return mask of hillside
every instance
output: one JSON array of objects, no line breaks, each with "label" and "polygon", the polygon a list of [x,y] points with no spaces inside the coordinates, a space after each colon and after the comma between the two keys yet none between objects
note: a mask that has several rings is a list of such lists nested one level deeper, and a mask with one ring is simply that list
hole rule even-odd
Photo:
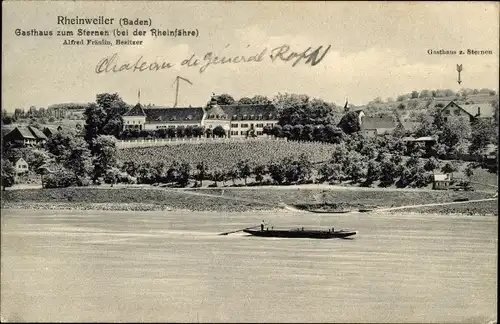
[{"label": "hillside", "polygon": [[188,144],[168,145],[160,147],[136,148],[119,149],[119,158],[122,162],[131,161],[138,163],[143,163],[147,162],[154,163],[162,161],[168,165],[175,161],[179,162],[184,161],[189,163],[194,167],[200,162],[204,161],[209,168],[221,167],[226,169],[241,160],[247,159],[258,164],[264,164],[274,161],[278,161],[286,157],[297,158],[303,153],[307,155],[310,161],[315,162],[329,160],[333,152],[333,145],[309,142],[260,141],[252,141],[241,143],[216,143]]},{"label": "hillside", "polygon": [[458,104],[487,103],[490,103],[495,100],[499,101],[499,96],[497,95],[477,94],[479,95],[469,95],[465,98],[461,96],[454,96],[430,98],[423,98],[407,99],[400,101],[384,102],[380,103],[372,102],[362,106],[351,107],[351,109],[362,109],[368,116],[379,115],[392,115],[393,111],[397,111],[402,120],[411,120],[417,114],[429,108],[435,107],[436,105],[441,104],[445,105],[453,100]]}]

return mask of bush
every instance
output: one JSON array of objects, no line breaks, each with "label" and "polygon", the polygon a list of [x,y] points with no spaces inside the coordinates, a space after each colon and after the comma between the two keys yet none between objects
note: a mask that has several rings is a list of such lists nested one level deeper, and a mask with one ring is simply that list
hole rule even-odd
[{"label": "bush", "polygon": [[45,188],[63,188],[72,186],[77,185],[78,182],[76,176],[71,172],[65,169],[59,169],[52,173],[51,173],[44,177],[44,181],[43,186]]}]

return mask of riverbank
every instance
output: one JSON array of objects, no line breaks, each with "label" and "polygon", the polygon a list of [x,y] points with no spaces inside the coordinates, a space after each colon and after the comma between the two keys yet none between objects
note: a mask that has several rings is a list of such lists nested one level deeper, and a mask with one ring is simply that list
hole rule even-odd
[{"label": "riverbank", "polygon": [[[171,189],[148,186],[122,186],[118,187],[101,186],[97,187],[76,187],[52,189],[8,190],[2,193],[2,208],[98,210],[164,211],[202,211],[225,212],[272,211],[285,210],[298,211],[294,206],[306,205],[311,206],[326,204],[336,206],[345,211],[355,211],[365,208],[383,209],[418,205],[448,203],[460,200],[479,200],[493,197],[491,193],[483,192],[465,192],[418,190],[394,190],[376,189],[354,190],[341,188],[287,187],[282,189],[261,187],[256,190],[245,190],[228,188],[220,189],[197,189],[191,190]],[[497,200],[490,201],[470,202],[471,203],[413,208],[408,212],[428,213],[498,215]],[[404,213],[407,209],[398,209],[393,212]]]}]

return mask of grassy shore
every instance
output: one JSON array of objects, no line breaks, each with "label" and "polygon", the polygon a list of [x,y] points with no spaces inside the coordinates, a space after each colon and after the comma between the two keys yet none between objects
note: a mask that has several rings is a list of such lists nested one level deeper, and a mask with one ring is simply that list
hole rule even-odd
[{"label": "grassy shore", "polygon": [[[107,186],[103,187],[86,187],[51,189],[9,190],[2,193],[2,208],[78,209],[117,210],[174,210],[197,211],[234,212],[272,210],[278,210],[284,205],[293,206],[308,205],[312,206],[324,204],[336,205],[341,209],[354,210],[365,207],[373,207],[384,208],[414,205],[450,202],[459,199],[477,200],[492,197],[489,193],[478,192],[427,191],[420,190],[391,190],[373,189],[357,190],[309,188],[257,188],[244,190],[227,188],[223,189],[205,189],[183,190],[167,189],[152,187],[129,187],[111,188]],[[409,209],[408,212],[487,214],[498,214],[497,201],[484,201],[486,202],[416,208]],[[404,212],[408,211],[403,209],[396,212]]]}]

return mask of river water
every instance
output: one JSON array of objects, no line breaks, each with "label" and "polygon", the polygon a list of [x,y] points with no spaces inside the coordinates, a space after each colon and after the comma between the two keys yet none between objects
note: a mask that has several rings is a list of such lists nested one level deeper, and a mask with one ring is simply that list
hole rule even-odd
[{"label": "river water", "polygon": [[[486,323],[497,318],[497,271],[498,217],[403,214],[374,214],[314,215],[289,212],[281,213],[237,213],[128,212],[3,210],[1,236],[1,317],[7,321],[210,322],[423,322]],[[358,236],[344,240],[278,239],[253,237],[238,233],[220,237],[217,233],[259,224],[262,218],[277,227],[334,227],[358,230]]]}]

